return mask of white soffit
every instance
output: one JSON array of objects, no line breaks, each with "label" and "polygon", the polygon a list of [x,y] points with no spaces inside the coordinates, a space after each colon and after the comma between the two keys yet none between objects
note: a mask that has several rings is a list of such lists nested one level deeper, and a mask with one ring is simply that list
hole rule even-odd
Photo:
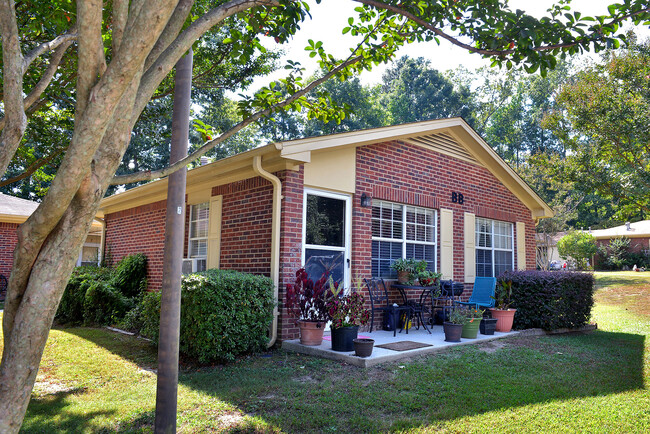
[{"label": "white soffit", "polygon": [[467,150],[465,147],[460,144],[450,135],[446,133],[435,133],[437,134],[432,134],[409,138],[404,140],[405,142],[427,148],[442,154],[450,156],[473,164],[482,166]]}]

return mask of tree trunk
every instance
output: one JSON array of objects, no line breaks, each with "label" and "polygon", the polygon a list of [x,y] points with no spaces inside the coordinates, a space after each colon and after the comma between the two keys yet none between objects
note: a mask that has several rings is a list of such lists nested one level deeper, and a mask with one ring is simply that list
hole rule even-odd
[{"label": "tree trunk", "polygon": [[[186,173],[187,169],[183,168],[169,176],[166,212],[166,225],[163,264],[163,272],[159,343],[158,348],[158,372],[155,423],[155,433],[176,433],[177,395],[179,344],[182,260],[184,240]],[[170,162],[179,161],[187,155],[188,145],[193,53],[191,49],[187,55],[179,60],[176,67],[170,158]]]}]

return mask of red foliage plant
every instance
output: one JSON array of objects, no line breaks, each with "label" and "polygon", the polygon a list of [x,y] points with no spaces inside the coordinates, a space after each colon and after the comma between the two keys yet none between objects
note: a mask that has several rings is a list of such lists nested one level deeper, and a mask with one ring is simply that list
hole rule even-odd
[{"label": "red foliage plant", "polygon": [[286,289],[286,305],[288,312],[299,320],[317,322],[326,322],[330,319],[327,307],[327,302],[329,290],[328,283],[328,272],[323,273],[320,279],[314,282],[309,278],[307,273],[303,267],[296,272],[296,281],[292,284],[287,284]]}]

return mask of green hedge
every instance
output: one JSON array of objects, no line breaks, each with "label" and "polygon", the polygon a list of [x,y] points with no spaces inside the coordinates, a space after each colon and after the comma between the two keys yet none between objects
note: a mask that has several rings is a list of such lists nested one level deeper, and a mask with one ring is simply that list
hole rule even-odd
[{"label": "green hedge", "polygon": [[55,317],[59,323],[78,323],[103,325],[108,324],[115,324],[123,320],[127,313],[139,304],[143,293],[146,289],[146,258],[143,254],[127,255],[117,264],[116,269],[104,267],[83,266],[75,268],[64,292]]},{"label": "green hedge", "polygon": [[147,285],[146,272],[147,259],[144,254],[140,253],[125,256],[117,265],[113,274],[111,285],[118,289],[120,293],[127,297],[138,297],[142,295],[146,289]]},{"label": "green hedge", "polygon": [[88,266],[83,266],[75,268],[65,290],[61,300],[55,317],[58,322],[79,324],[84,322],[84,306],[86,293],[90,286],[99,281],[111,281],[113,270],[109,268]]},{"label": "green hedge", "polygon": [[500,276],[499,281],[512,281],[512,307],[517,309],[514,321],[514,328],[518,329],[535,328],[541,328],[545,330],[553,330],[561,328],[575,328],[587,324],[590,319],[593,304],[594,278],[591,273],[571,272],[556,272],[534,271],[509,271]]},{"label": "green hedge", "polygon": [[[267,332],[272,319],[273,301],[273,282],[266,277],[225,270],[208,270],[208,271],[184,276],[182,281],[181,310],[180,352],[184,355],[203,363],[218,361],[230,361],[240,354],[263,350],[268,340]],[[157,342],[160,310],[160,295],[151,293],[144,296],[143,303],[144,326],[141,333]]]}]

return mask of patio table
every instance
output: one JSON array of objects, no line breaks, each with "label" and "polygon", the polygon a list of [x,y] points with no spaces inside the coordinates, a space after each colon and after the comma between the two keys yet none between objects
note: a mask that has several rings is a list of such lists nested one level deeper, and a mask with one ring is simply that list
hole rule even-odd
[{"label": "patio table", "polygon": [[[431,299],[432,307],[432,314],[435,307],[434,301],[439,298],[433,299],[433,291],[437,289],[438,285],[427,286],[393,283],[391,286],[399,291],[403,301],[404,305],[411,306],[413,307],[412,312],[420,315],[420,321],[419,321],[427,332],[431,333],[424,320],[422,312],[425,307],[419,304],[427,298],[423,296],[428,291]],[[406,291],[406,290],[419,290],[416,300],[409,300]],[[420,310],[418,313],[418,307]]]}]

